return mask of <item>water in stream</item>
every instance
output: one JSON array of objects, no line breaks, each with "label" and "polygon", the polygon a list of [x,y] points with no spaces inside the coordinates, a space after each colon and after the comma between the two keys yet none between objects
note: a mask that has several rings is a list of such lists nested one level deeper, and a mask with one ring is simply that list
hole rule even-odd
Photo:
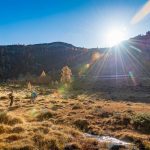
[{"label": "water in stream", "polygon": [[113,137],[107,136],[99,136],[88,134],[86,132],[85,136],[87,137],[96,139],[97,141],[103,143],[107,143],[108,149],[111,149],[116,146],[117,147],[121,147],[130,148],[128,147],[132,146],[132,144],[127,142],[122,141]]}]

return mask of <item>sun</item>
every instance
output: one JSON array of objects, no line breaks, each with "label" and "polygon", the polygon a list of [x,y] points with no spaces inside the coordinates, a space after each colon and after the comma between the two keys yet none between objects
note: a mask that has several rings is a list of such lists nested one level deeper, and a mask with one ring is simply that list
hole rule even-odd
[{"label": "sun", "polygon": [[108,44],[111,48],[111,46],[115,46],[119,44],[123,41],[127,39],[127,29],[125,28],[121,28],[115,27],[117,28],[112,28],[107,31],[109,32],[106,32],[106,38],[107,46]]}]

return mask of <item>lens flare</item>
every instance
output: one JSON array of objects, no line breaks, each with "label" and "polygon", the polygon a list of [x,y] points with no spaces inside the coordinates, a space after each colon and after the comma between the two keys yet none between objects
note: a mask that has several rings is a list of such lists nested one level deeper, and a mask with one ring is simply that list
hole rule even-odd
[{"label": "lens flare", "polygon": [[92,62],[97,61],[101,56],[99,52],[95,52],[92,56]]},{"label": "lens flare", "polygon": [[90,67],[90,64],[86,64],[82,65],[78,74],[80,76],[81,76],[87,72]]},{"label": "lens flare", "polygon": [[131,24],[137,24],[139,22],[150,13],[150,0],[148,0],[148,1],[139,12],[135,15],[131,21]]},{"label": "lens flare", "polygon": [[137,84],[135,78],[135,77],[132,71],[129,72],[129,77],[130,77],[135,87]]},{"label": "lens flare", "polygon": [[87,70],[90,66],[90,64],[86,64],[86,65]]},{"label": "lens flare", "polygon": [[35,108],[33,108],[29,113],[31,117],[35,117],[38,113],[37,109]]}]

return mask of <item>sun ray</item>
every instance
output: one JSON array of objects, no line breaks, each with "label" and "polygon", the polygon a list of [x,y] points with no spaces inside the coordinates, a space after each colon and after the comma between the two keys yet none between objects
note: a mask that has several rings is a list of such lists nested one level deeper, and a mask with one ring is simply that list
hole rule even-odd
[{"label": "sun ray", "polygon": [[[138,70],[140,69],[141,70],[142,69],[146,73],[146,75],[150,76],[150,73],[149,72],[147,72],[147,70],[144,66],[127,48],[124,47],[126,49],[126,52],[128,53],[132,60],[134,60],[136,62],[136,64],[135,63],[133,63],[134,66]],[[137,65],[139,65],[138,67]],[[137,64],[137,65],[136,64]]]}]

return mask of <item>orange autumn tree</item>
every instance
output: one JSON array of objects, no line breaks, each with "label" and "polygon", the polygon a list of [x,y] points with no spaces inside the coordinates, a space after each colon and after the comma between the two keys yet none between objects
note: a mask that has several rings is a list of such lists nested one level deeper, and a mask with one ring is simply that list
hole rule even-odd
[{"label": "orange autumn tree", "polygon": [[67,66],[66,66],[62,68],[61,73],[61,82],[64,84],[71,83],[72,79],[72,73],[71,69]]},{"label": "orange autumn tree", "polygon": [[51,82],[51,78],[49,74],[48,76],[44,70],[43,70],[41,74],[38,78],[38,83],[41,84],[49,84]]},{"label": "orange autumn tree", "polygon": [[32,88],[31,82],[28,82],[27,86],[28,90],[30,90],[31,92]]},{"label": "orange autumn tree", "polygon": [[46,74],[44,70],[43,71],[40,76],[42,78],[46,77]]}]

